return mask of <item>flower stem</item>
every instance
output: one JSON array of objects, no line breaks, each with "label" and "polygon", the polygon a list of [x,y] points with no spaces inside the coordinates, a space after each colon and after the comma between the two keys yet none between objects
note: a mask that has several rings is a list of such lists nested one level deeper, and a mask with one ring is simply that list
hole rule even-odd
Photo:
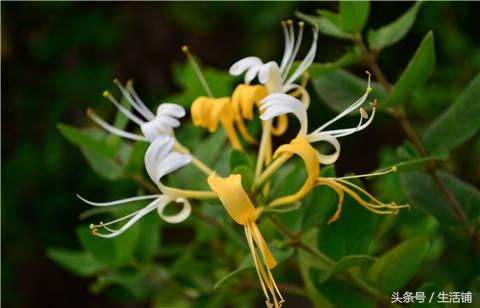
[{"label": "flower stem", "polygon": [[290,154],[285,153],[281,155],[266,168],[259,178],[255,183],[253,189],[255,191],[259,188],[260,188],[263,183],[267,180],[290,158]]},{"label": "flower stem", "polygon": [[270,143],[271,133],[272,121],[270,120],[266,120],[268,121],[262,121],[262,133],[261,140],[258,153],[256,165],[254,177],[254,186],[256,186],[256,184],[255,184],[258,180],[261,174],[263,166],[265,161],[266,153],[268,146],[269,141]]},{"label": "flower stem", "polygon": [[214,172],[213,171],[213,170],[191,153],[189,149],[184,146],[177,141],[174,146],[174,149],[184,154],[189,154],[192,158],[192,162],[196,167],[207,175],[207,176]]}]

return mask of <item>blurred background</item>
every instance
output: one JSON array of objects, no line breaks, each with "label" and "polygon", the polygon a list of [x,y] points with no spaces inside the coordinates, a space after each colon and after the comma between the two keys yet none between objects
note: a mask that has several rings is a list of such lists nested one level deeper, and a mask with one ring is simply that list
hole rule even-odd
[{"label": "blurred background", "polygon": [[[98,307],[102,306],[141,307],[143,302],[119,303],[103,295],[92,295],[88,290],[89,279],[78,278],[59,267],[46,257],[46,247],[79,248],[75,230],[79,222],[78,215],[86,208],[75,196],[76,192],[103,198],[125,196],[135,188],[130,181],[119,181],[115,186],[94,174],[78,149],[67,142],[59,133],[56,123],[61,122],[80,127],[91,125],[85,115],[86,107],[94,107],[104,113],[113,112],[113,108],[101,96],[103,89],[113,89],[112,80],[134,78],[137,90],[150,107],[181,90],[174,68],[185,61],[180,47],[186,43],[204,65],[224,70],[241,57],[255,54],[266,60],[280,58],[283,51],[283,38],[280,26],[280,20],[294,18],[295,11],[313,14],[317,8],[337,10],[336,2],[173,3],[114,3],[60,2],[22,3],[2,2],[1,52],[2,74],[2,303],[5,307]],[[437,57],[436,71],[422,91],[417,91],[407,109],[418,132],[445,110],[480,69],[480,34],[478,30],[478,15],[480,3],[468,2],[460,3],[436,2],[423,4],[413,30],[395,47],[385,51],[379,61],[390,80],[395,80],[408,62],[425,33],[431,29],[435,33]],[[354,138],[342,139],[343,155],[337,166],[337,173],[342,174],[347,171],[366,172],[376,169],[381,152],[385,146],[397,146],[403,143],[404,136],[397,122],[383,113],[370,129]],[[480,147],[478,135],[454,151],[442,167],[451,171],[459,178],[480,187]],[[368,25],[375,28],[388,22],[409,7],[410,3],[376,2],[372,4]],[[341,42],[321,35],[316,62],[334,61],[345,51],[345,45]],[[322,104],[317,104],[314,109],[325,118],[335,114]],[[363,148],[362,161],[358,159],[359,148]]]}]

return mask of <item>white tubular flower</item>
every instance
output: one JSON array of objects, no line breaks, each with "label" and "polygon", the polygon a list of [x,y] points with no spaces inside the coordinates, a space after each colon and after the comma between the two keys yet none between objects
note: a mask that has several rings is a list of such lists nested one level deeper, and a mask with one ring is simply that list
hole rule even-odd
[{"label": "white tubular flower", "polygon": [[294,83],[308,68],[312,63],[316,54],[318,34],[315,28],[313,32],[313,40],[310,49],[305,57],[294,71],[290,72],[294,61],[299,50],[302,40],[304,23],[300,21],[297,38],[295,37],[293,25],[293,21],[289,20],[282,23],[285,41],[284,53],[280,65],[276,61],[271,61],[264,63],[260,58],[252,56],[244,58],[238,61],[231,66],[229,72],[232,75],[237,76],[245,73],[245,83],[248,84],[256,77],[258,77],[259,82],[265,85],[269,93],[285,93],[292,90],[301,89],[300,85]]},{"label": "white tubular flower", "polygon": [[[166,136],[167,137],[155,139],[148,149],[145,156],[145,162],[148,173],[151,178],[158,186],[162,194],[157,194],[128,198],[110,202],[100,203],[87,200],[81,196],[77,195],[81,200],[90,205],[102,207],[107,206],[116,206],[142,200],[155,199],[143,208],[120,218],[105,223],[101,222],[97,225],[93,224],[89,225],[93,234],[101,237],[108,238],[114,237],[123,233],[135,223],[147,214],[156,209],[160,217],[165,221],[172,224],[182,222],[188,218],[191,212],[191,207],[190,203],[187,199],[170,194],[168,188],[161,184],[161,179],[166,175],[190,163],[192,158],[188,155],[179,153],[171,150],[175,142],[172,137]],[[177,214],[167,215],[164,213],[167,206],[172,202],[179,203],[183,205],[181,209]],[[120,228],[116,229],[110,227],[113,225],[127,220]],[[108,233],[102,233],[98,232],[99,227],[105,229]]]},{"label": "white tubular flower", "polygon": [[91,109],[87,109],[87,115],[95,122],[107,131],[111,133],[127,139],[149,142],[153,142],[157,138],[163,136],[173,136],[173,129],[180,126],[180,122],[178,119],[183,117],[186,113],[183,107],[179,105],[171,103],[163,103],[158,106],[156,115],[150,111],[139,97],[134,89],[131,81],[127,82],[127,86],[123,87],[117,79],[113,81],[118,87],[122,94],[133,108],[134,110],[138,112],[139,116],[128,110],[112,96],[110,92],[104,91],[103,96],[107,98],[130,120],[137,124],[141,129],[143,136],[138,134],[131,133],[117,128],[108,123],[101,118]]},{"label": "white tubular flower", "polygon": [[[317,152],[320,163],[325,164],[332,164],[338,159],[340,152],[340,145],[337,138],[344,137],[365,129],[373,120],[376,108],[376,101],[370,103],[372,108],[372,112],[370,116],[362,107],[372,89],[370,85],[370,75],[367,71],[368,77],[368,83],[367,88],[363,96],[338,115],[321,126],[312,132],[308,134],[308,120],[306,107],[301,101],[289,95],[281,93],[272,94],[266,97],[262,100],[260,109],[264,113],[259,117],[263,120],[269,120],[280,115],[291,113],[295,115],[300,123],[300,130],[297,137],[304,137],[308,142],[313,143],[321,141],[331,144],[336,151],[332,154],[327,155]],[[357,109],[360,111],[360,119],[358,125],[352,128],[329,130],[325,130],[326,128]]]}]

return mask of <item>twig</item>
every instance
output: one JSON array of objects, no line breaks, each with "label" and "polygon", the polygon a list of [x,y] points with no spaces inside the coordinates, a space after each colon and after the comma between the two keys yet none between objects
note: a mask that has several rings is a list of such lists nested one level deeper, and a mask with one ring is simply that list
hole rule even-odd
[{"label": "twig", "polygon": [[[468,224],[468,218],[455,197],[449,190],[448,188],[438,176],[436,171],[436,167],[434,164],[430,164],[427,169],[428,172],[445,198],[457,220],[464,225]],[[406,115],[404,109],[397,106],[392,109],[393,114],[400,124],[407,137],[418,151],[422,157],[426,157],[428,154],[425,148],[413,128],[413,126]],[[382,86],[387,93],[391,92],[392,88],[391,84],[390,84],[376,61],[378,54],[373,52],[368,49],[362,40],[355,41],[365,54],[368,64],[374,75],[379,81]],[[465,231],[469,237],[470,237],[475,248],[480,251],[480,240],[473,228],[467,227]]]}]

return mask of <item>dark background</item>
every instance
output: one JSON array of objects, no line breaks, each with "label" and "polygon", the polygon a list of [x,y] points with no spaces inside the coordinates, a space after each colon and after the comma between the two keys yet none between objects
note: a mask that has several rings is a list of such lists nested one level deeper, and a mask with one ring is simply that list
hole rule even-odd
[{"label": "dark background", "polygon": [[[293,18],[296,10],[314,15],[316,7],[336,10],[337,2],[223,3],[70,3],[22,3],[2,2],[2,189],[2,305],[14,307],[49,307],[124,306],[139,305],[114,303],[101,295],[92,296],[88,290],[88,281],[77,278],[50,262],[45,255],[45,248],[51,246],[73,248],[78,246],[75,231],[79,213],[85,208],[75,197],[75,193],[88,191],[92,195],[107,194],[133,189],[128,182],[111,185],[91,171],[78,149],[66,142],[58,132],[55,124],[62,122],[77,126],[88,125],[84,112],[89,105],[104,111],[113,109],[101,97],[102,90],[112,87],[111,80],[116,77],[122,80],[134,77],[137,89],[151,106],[179,89],[172,76],[172,64],[185,61],[180,47],[186,43],[205,65],[225,70],[240,57],[254,54],[264,59],[279,59],[283,50],[283,39],[279,25],[282,19]],[[429,122],[444,110],[480,68],[480,35],[478,31],[479,3],[441,3],[424,3],[414,28],[405,40],[384,52],[380,62],[389,79],[396,80],[423,36],[430,28],[435,31],[437,58],[437,70],[422,94],[414,98],[408,110],[419,133]],[[404,138],[396,122],[387,115],[380,115],[372,129],[353,138],[342,139],[343,155],[338,164],[339,173],[349,170],[360,172],[372,170],[378,165],[379,152],[384,145],[398,146]],[[479,187],[480,173],[478,162],[480,148],[478,136],[453,152],[451,157],[443,167],[453,171],[460,178]],[[372,3],[368,26],[377,28],[402,13],[411,3],[385,3]],[[316,62],[333,61],[343,53],[345,44],[321,35]],[[319,112],[332,113],[323,106],[317,106]],[[363,150],[362,161],[358,160],[359,147]]]}]

